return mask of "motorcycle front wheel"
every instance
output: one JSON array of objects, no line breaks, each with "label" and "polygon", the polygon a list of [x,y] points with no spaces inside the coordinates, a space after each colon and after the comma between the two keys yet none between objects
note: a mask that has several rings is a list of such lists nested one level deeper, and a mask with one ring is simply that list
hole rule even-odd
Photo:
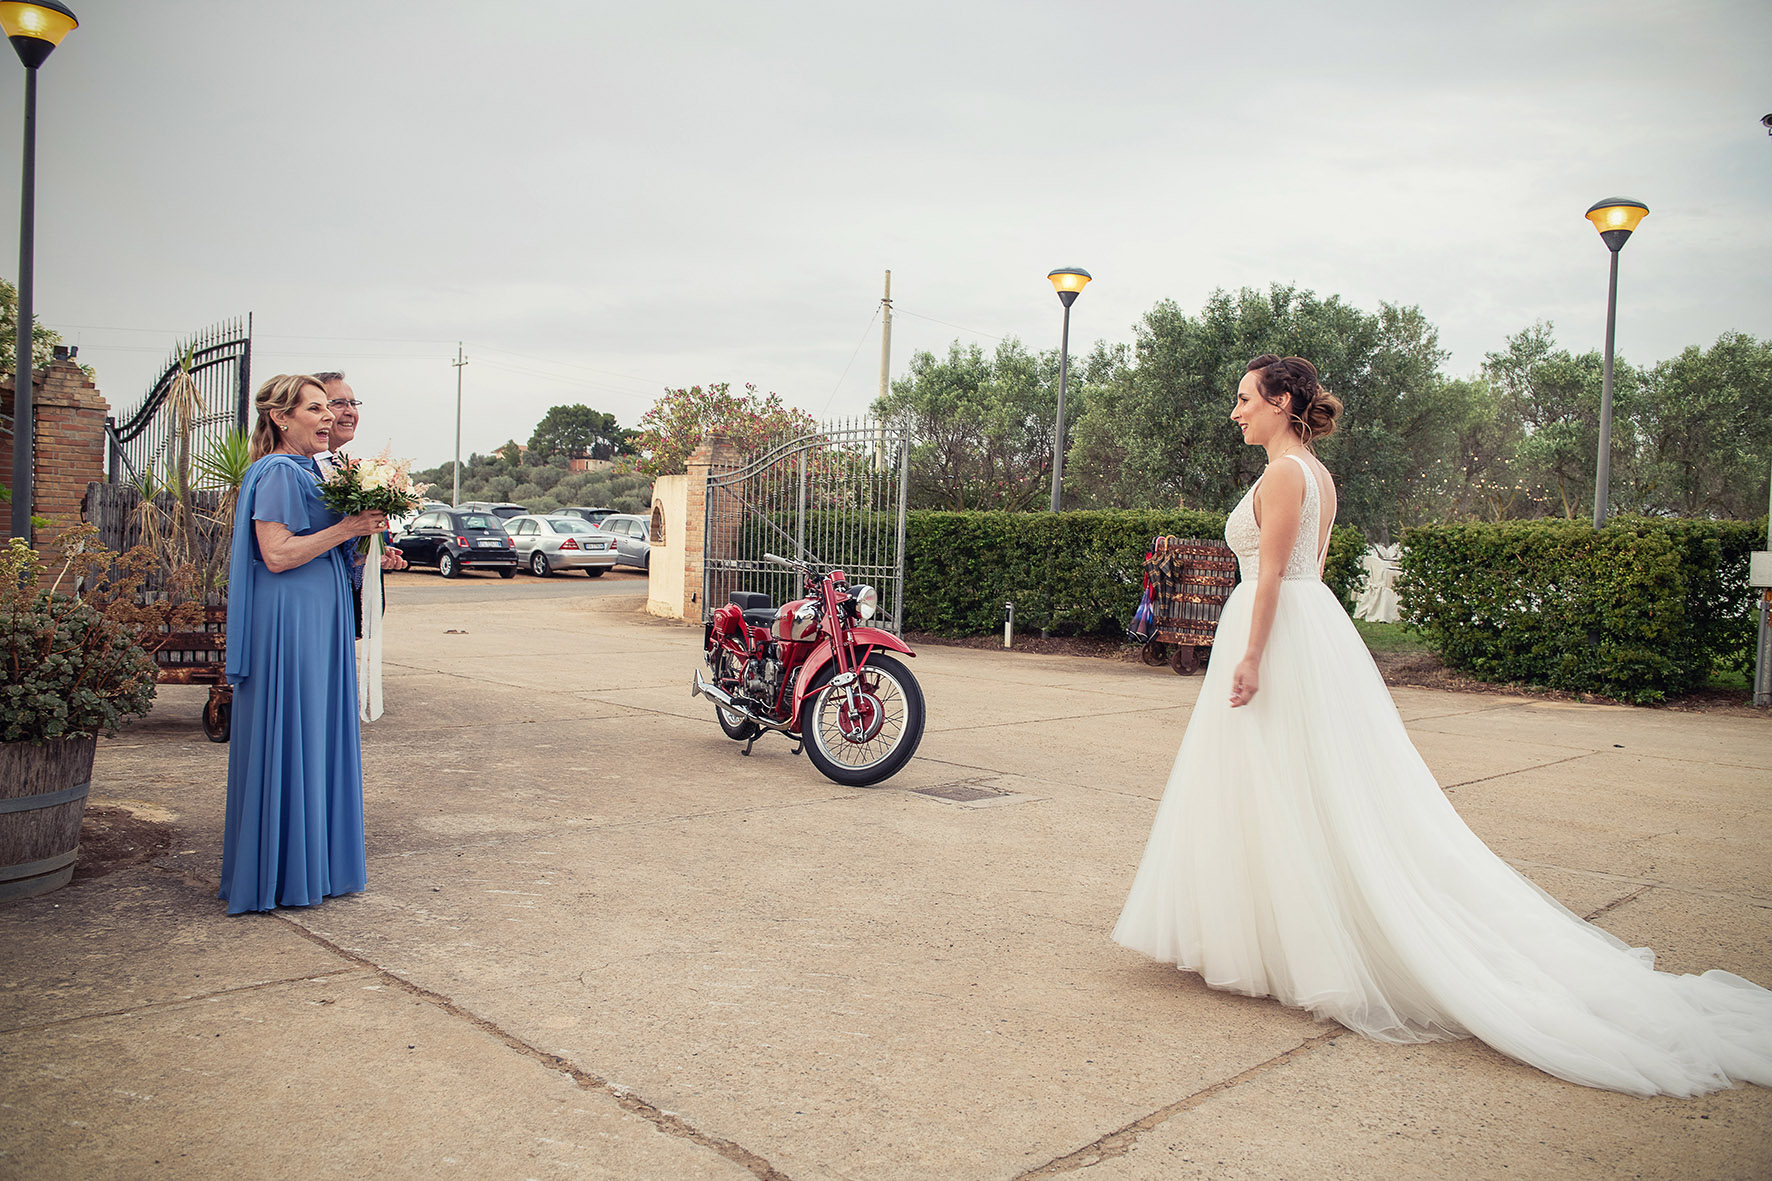
[{"label": "motorcycle front wheel", "polygon": [[898,659],[876,651],[858,671],[858,680],[853,686],[834,686],[829,683],[838,671],[833,664],[822,670],[801,714],[801,731],[805,753],[821,773],[837,783],[857,787],[871,786],[893,776],[915,754],[925,727],[925,703],[918,681]]}]

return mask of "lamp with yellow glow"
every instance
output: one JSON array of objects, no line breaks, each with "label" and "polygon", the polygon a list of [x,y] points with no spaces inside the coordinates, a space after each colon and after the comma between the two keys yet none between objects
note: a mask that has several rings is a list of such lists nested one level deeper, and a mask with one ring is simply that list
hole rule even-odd
[{"label": "lamp with yellow glow", "polygon": [[1068,267],[1051,270],[1048,275],[1064,308],[1053,464],[1053,475],[1051,495],[1051,511],[1057,512],[1061,509],[1063,449],[1065,434],[1065,402],[1068,371],[1068,335],[1070,308],[1092,276],[1080,268]]},{"label": "lamp with yellow glow", "polygon": [[0,3],[0,24],[27,69],[36,69],[68,33],[78,26],[78,21],[70,9],[55,0],[37,0],[33,2],[18,2],[7,0]]},{"label": "lamp with yellow glow", "polygon": [[1597,529],[1604,525],[1608,517],[1617,285],[1619,251],[1649,210],[1646,205],[1633,199],[1618,197],[1596,202],[1586,213],[1610,251],[1610,274],[1607,307],[1593,525]]},{"label": "lamp with yellow glow", "polygon": [[20,258],[17,280],[18,297],[15,348],[14,446],[10,536],[29,541],[33,490],[34,437],[32,360],[36,87],[37,70],[66,35],[79,24],[72,11],[56,0],[0,0],[0,24],[26,69],[23,146],[21,177]]},{"label": "lamp with yellow glow", "polygon": [[1586,216],[1594,225],[1609,249],[1615,253],[1620,250],[1641,221],[1650,211],[1643,203],[1627,198],[1609,198],[1596,203],[1587,211]]},{"label": "lamp with yellow glow", "polygon": [[1079,268],[1061,268],[1049,272],[1049,277],[1063,305],[1068,309],[1092,277],[1088,272]]}]

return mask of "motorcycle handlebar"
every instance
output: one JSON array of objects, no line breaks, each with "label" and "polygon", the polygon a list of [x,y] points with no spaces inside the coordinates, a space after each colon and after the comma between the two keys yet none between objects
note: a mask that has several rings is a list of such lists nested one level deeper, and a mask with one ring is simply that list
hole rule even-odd
[{"label": "motorcycle handlebar", "polygon": [[794,559],[786,558],[771,552],[764,552],[763,557],[768,560],[803,571],[810,571],[811,568],[809,564]]}]

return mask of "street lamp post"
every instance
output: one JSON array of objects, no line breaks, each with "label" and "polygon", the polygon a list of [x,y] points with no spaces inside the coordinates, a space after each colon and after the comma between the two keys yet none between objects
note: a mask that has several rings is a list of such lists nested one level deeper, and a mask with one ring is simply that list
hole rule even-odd
[{"label": "street lamp post", "polygon": [[32,335],[33,324],[34,182],[37,69],[78,21],[72,12],[57,0],[9,1],[0,4],[0,24],[26,69],[21,186],[20,255],[17,289],[17,330],[15,340],[14,449],[10,535],[29,541],[33,486],[34,442]]},{"label": "street lamp post", "polygon": [[1619,252],[1638,224],[1650,212],[1646,205],[1629,198],[1609,198],[1596,203],[1585,214],[1595,226],[1611,253],[1604,359],[1595,502],[1593,522],[1595,528],[1603,527],[1608,515],[1616,300]]},{"label": "street lamp post", "polygon": [[[1760,599],[1755,672],[1753,688],[1753,704],[1757,707],[1772,707],[1772,571],[1760,570],[1760,578],[1751,580]],[[1767,542],[1766,557],[1757,556],[1752,560],[1763,565],[1772,565],[1772,502],[1769,502]],[[1772,136],[1772,113],[1768,113],[1759,120]],[[1763,580],[1770,585],[1758,585]]]},{"label": "street lamp post", "polygon": [[1068,332],[1071,306],[1092,277],[1088,272],[1079,268],[1059,268],[1048,273],[1063,307],[1063,325],[1061,339],[1061,356],[1056,428],[1055,432],[1051,511],[1059,512],[1061,496],[1063,451],[1065,425],[1065,402],[1068,373]]}]

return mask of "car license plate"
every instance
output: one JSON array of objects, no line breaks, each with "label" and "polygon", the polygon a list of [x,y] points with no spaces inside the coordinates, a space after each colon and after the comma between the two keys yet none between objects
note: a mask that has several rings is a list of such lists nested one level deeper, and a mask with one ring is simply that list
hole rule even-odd
[{"label": "car license plate", "polygon": [[476,543],[477,547],[484,548],[501,548],[501,543],[495,539],[479,539]]}]

